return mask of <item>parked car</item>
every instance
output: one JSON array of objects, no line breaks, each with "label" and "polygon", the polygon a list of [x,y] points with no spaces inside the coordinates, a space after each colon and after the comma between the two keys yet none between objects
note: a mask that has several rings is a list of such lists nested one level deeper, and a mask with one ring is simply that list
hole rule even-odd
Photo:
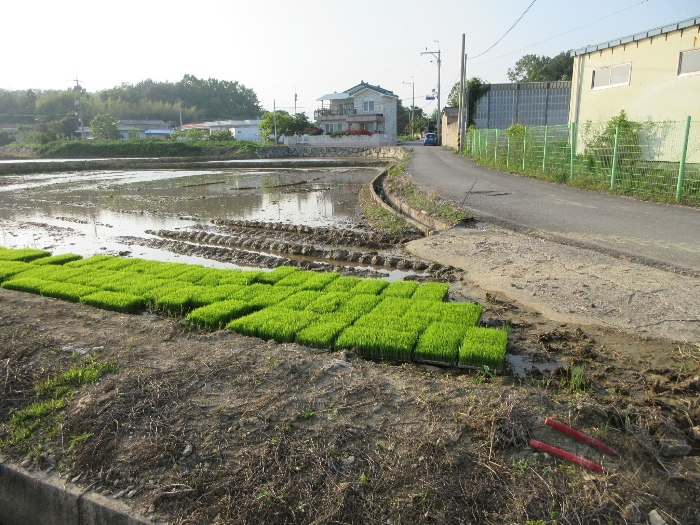
[{"label": "parked car", "polygon": [[438,141],[437,134],[435,133],[427,133],[424,140],[424,146],[433,145],[437,146],[438,145]]}]

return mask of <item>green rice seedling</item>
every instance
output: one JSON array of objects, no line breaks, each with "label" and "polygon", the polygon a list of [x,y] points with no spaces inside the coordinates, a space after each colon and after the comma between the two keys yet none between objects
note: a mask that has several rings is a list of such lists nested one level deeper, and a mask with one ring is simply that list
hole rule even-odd
[{"label": "green rice seedling", "polygon": [[52,281],[63,282],[72,277],[83,274],[81,270],[76,268],[67,268],[63,266],[55,265],[36,265],[33,263],[28,264],[29,269],[23,273],[23,277],[35,278]]},{"label": "green rice seedling", "polygon": [[77,254],[67,253],[68,254],[55,255],[38,259],[32,262],[37,265],[62,265],[72,261],[82,260],[83,256]]},{"label": "green rice seedling", "polygon": [[80,298],[81,303],[103,309],[126,313],[132,313],[144,308],[146,301],[141,297],[125,293],[104,291],[100,291]]},{"label": "green rice seedling", "polygon": [[0,261],[0,282],[7,280],[32,268],[30,264],[21,262],[12,262]]},{"label": "green rice seedling", "polygon": [[[239,271],[241,270],[222,270],[223,273],[221,279],[220,284],[232,284],[251,285],[258,282],[258,280],[261,276],[268,275],[264,272],[256,270]],[[273,284],[271,283],[260,283],[263,284]]]},{"label": "green rice seedling", "polygon": [[108,260],[99,263],[94,266],[100,270],[120,271],[127,269],[131,266],[138,264],[139,260],[135,259],[119,257],[115,256]]},{"label": "green rice seedling", "polygon": [[372,312],[357,319],[354,324],[356,326],[372,326],[404,332],[414,332],[419,335],[431,322],[421,318],[401,316],[381,315]]},{"label": "green rice seedling", "polygon": [[182,282],[186,282],[190,284],[199,284],[199,282],[206,274],[205,269],[198,265],[191,265],[191,268],[187,271],[177,276],[177,280]]},{"label": "green rice seedling", "polygon": [[[118,281],[108,285],[104,285],[104,289],[117,292],[128,293],[142,297],[149,302],[154,302],[161,295],[165,295],[176,288],[171,282],[162,279],[152,278],[146,275],[135,273],[130,275],[132,279],[123,278]],[[167,287],[167,291],[162,289]]]},{"label": "green rice seedling", "polygon": [[223,278],[230,272],[228,270],[224,270],[212,268],[202,268],[200,271],[200,277],[198,281],[193,281],[193,284],[204,286],[219,286],[222,282]]},{"label": "green rice seedling", "polygon": [[321,314],[325,314],[337,311],[339,309],[345,305],[350,299],[352,297],[350,293],[338,292],[332,292],[328,293],[324,292],[319,298],[308,305],[305,309]]},{"label": "green rice seedling", "polygon": [[0,261],[13,261],[30,262],[42,258],[52,255],[49,251],[26,248],[22,248],[20,249],[5,249],[0,252]]},{"label": "green rice seedling", "polygon": [[323,296],[322,292],[314,291],[300,291],[293,294],[279,303],[276,307],[294,310],[304,310],[312,303],[316,301]]},{"label": "green rice seedling", "polygon": [[281,279],[274,283],[275,286],[284,286],[299,287],[312,277],[315,273],[308,271],[296,271],[298,272],[293,272]]},{"label": "green rice seedling", "polygon": [[363,294],[359,295],[355,295],[348,300],[337,312],[340,315],[351,315],[356,319],[369,312],[381,302],[381,300],[379,296],[368,294]]},{"label": "green rice seedling", "polygon": [[256,277],[256,282],[263,284],[269,284],[273,285],[277,283],[281,280],[295,273],[300,272],[298,268],[290,266],[280,266],[269,272],[264,272]]},{"label": "green rice seedling", "polygon": [[120,273],[107,270],[89,269],[85,269],[82,273],[66,278],[65,281],[71,283],[80,284],[102,288],[102,286],[106,285],[120,278],[121,274]]},{"label": "green rice seedling", "polygon": [[348,276],[344,276],[336,279],[327,285],[324,289],[325,292],[349,292],[362,281],[360,278]]},{"label": "green rice seedling", "polygon": [[191,270],[191,266],[185,263],[164,263],[161,270],[156,270],[150,274],[154,276],[163,279],[177,279],[181,275],[185,274]]},{"label": "green rice seedling", "polygon": [[91,257],[73,261],[66,263],[66,266],[77,268],[80,267],[91,267],[95,265],[100,262],[113,258],[113,256],[101,255],[96,255]]},{"label": "green rice seedling", "polygon": [[59,282],[47,282],[40,290],[41,295],[72,302],[79,302],[81,297],[93,294],[99,290],[94,287],[76,284],[72,284]]},{"label": "green rice seedling", "polygon": [[441,302],[445,300],[449,290],[449,285],[444,283],[427,282],[421,285],[418,288],[412,296],[412,300],[424,300]]},{"label": "green rice seedling", "polygon": [[297,291],[297,289],[290,287],[283,287],[271,286],[268,290],[247,301],[254,309],[260,309],[265,308],[279,304]]},{"label": "green rice seedling", "polygon": [[396,282],[392,282],[383,290],[381,295],[384,297],[391,297],[410,298],[419,286],[415,281],[398,281]]},{"label": "green rice seedling", "polygon": [[193,285],[189,286],[180,286],[177,290],[165,295],[161,295],[156,299],[155,304],[156,309],[164,311],[173,314],[182,314],[192,308],[194,299],[200,295],[206,288]]},{"label": "green rice seedling", "polygon": [[389,283],[387,281],[379,280],[366,279],[362,279],[352,290],[354,294],[368,294],[379,295],[383,289],[387,287]]},{"label": "green rice seedling", "polygon": [[319,348],[330,349],[334,341],[342,331],[354,321],[354,315],[332,313],[319,316],[319,318],[297,333],[296,338],[297,343],[313,348]]},{"label": "green rice seedling", "polygon": [[191,311],[187,316],[187,320],[198,326],[210,329],[220,329],[232,320],[238,318],[251,312],[251,307],[246,302],[235,300],[227,300],[213,303]]},{"label": "green rice seedling", "polygon": [[262,294],[272,289],[272,285],[268,284],[259,284],[258,283],[245,286],[238,292],[234,293],[231,297],[231,299],[236,299],[244,301],[251,301]]},{"label": "green rice seedling", "polygon": [[126,273],[137,274],[152,275],[161,270],[164,263],[157,261],[147,260],[135,258],[133,264],[126,267],[122,270]]},{"label": "green rice seedling", "polygon": [[244,287],[243,285],[233,284],[227,284],[216,286],[204,287],[201,293],[192,299],[192,305],[195,307],[200,307],[222,301],[230,300],[235,294],[241,291]]},{"label": "green rice seedling", "polygon": [[487,366],[492,369],[497,370],[501,369],[506,350],[508,335],[507,331],[490,328],[476,327],[469,327],[466,332],[465,336],[459,350],[459,355],[458,366],[469,366],[481,368]]},{"label": "green rice seedling", "polygon": [[417,333],[404,332],[378,327],[360,326],[352,325],[344,330],[337,339],[335,345],[335,349],[348,349],[355,348],[360,355],[371,358],[410,361],[413,349],[418,338]]},{"label": "green rice seedling", "polygon": [[414,354],[414,360],[421,362],[431,362],[442,363],[452,365],[456,363],[457,355],[461,344],[468,327],[464,325],[459,325],[451,323],[434,323],[429,325],[420,338],[416,346]]},{"label": "green rice seedling", "polygon": [[317,273],[311,275],[305,282],[299,285],[299,289],[304,290],[322,290],[330,283],[331,283],[339,277],[339,273]]},{"label": "green rice seedling", "polygon": [[22,292],[36,294],[40,294],[43,287],[50,283],[49,281],[33,278],[23,278],[20,273],[19,277],[3,282],[1,286],[6,289]]},{"label": "green rice seedling", "polygon": [[441,304],[436,304],[434,308],[440,313],[440,318],[442,322],[450,322],[456,324],[463,324],[469,326],[475,326],[478,324],[483,308],[481,305],[474,303],[443,303]]},{"label": "green rice seedling", "polygon": [[257,337],[260,329],[270,320],[275,318],[279,313],[277,309],[271,308],[267,308],[239,318],[232,321],[227,325],[227,329],[234,331],[247,336]]},{"label": "green rice seedling", "polygon": [[392,297],[383,298],[383,296],[380,296],[384,299],[372,310],[372,314],[378,315],[403,316],[412,305],[412,301],[408,298]]},{"label": "green rice seedling", "polygon": [[280,343],[289,342],[293,342],[297,333],[319,317],[316,313],[308,311],[290,310],[278,307],[273,308],[278,313],[273,318],[269,320],[259,329],[258,336],[264,339],[273,339]]}]

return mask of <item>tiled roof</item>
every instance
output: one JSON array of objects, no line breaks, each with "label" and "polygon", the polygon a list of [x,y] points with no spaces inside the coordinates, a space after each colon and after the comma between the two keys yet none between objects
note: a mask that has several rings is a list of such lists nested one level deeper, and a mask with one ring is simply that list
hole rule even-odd
[{"label": "tiled roof", "polygon": [[632,42],[643,40],[655,36],[700,25],[700,15],[680,22],[655,28],[650,30],[594,45],[590,45],[570,52],[570,56],[576,56],[614,47]]},{"label": "tiled roof", "polygon": [[380,87],[366,83],[362,80],[361,83],[349,89],[343,91],[349,94],[354,95],[363,89],[370,89],[382,94],[390,96],[397,97],[397,95],[390,91]]}]

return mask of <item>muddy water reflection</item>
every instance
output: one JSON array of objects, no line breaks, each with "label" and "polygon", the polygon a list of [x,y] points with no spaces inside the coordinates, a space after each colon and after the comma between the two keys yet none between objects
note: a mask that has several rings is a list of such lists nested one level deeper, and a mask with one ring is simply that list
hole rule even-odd
[{"label": "muddy water reflection", "polygon": [[359,192],[362,184],[377,173],[373,168],[314,169],[240,169],[201,171],[152,170],[144,171],[111,171],[9,176],[0,179],[0,239],[3,246],[46,248],[58,253],[73,252],[88,256],[96,253],[132,251],[136,255],[165,260],[184,257],[149,249],[121,244],[117,239],[124,236],[149,237],[144,230],[185,229],[191,226],[206,227],[210,219],[219,218],[275,221],[316,226],[335,226],[352,227],[360,213]]}]

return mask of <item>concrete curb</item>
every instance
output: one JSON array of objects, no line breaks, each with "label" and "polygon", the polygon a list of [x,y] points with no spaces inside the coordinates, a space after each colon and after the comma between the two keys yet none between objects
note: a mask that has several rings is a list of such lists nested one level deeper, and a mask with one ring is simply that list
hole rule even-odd
[{"label": "concrete curb", "polygon": [[[374,200],[381,206],[391,212],[400,214],[405,218],[407,222],[427,235],[433,234],[437,231],[446,230],[454,226],[429,216],[413,208],[409,205],[394,198],[393,200],[383,189],[383,183],[387,175],[388,171],[384,170],[371,181],[371,193]],[[380,192],[384,197],[380,197]]]},{"label": "concrete curb", "polygon": [[90,493],[55,476],[41,472],[29,472],[19,467],[0,462],[0,524],[9,525],[150,525],[151,521],[134,514],[130,507],[124,503],[95,493]]}]

